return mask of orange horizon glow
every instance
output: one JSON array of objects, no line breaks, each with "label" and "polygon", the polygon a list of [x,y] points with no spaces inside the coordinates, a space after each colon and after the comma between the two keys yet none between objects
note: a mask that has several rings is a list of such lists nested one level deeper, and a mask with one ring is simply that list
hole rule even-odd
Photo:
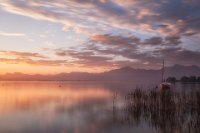
[{"label": "orange horizon glow", "polygon": [[99,73],[104,72],[109,70],[111,69],[106,68],[88,67],[74,66],[70,67],[62,66],[42,66],[27,64],[12,64],[0,63],[0,74],[15,73],[32,74],[41,74],[45,75],[52,74],[66,73],[75,72],[84,72],[95,73]]},{"label": "orange horizon glow", "polygon": [[[99,73],[126,66],[129,66],[136,69],[159,69],[163,58],[165,58],[167,66],[172,66],[177,64],[187,66],[193,65],[200,66],[200,51],[199,38],[200,34],[198,16],[199,8],[196,8],[197,0],[192,1],[186,0],[181,0],[185,2],[176,2],[172,1],[162,2],[163,1],[148,4],[144,1],[128,0],[103,0],[93,1],[89,0],[82,2],[78,0],[73,1],[69,0],[61,1],[63,0],[45,1],[42,2],[34,0],[27,1],[15,0],[5,0],[0,2],[0,13],[1,17],[0,28],[0,74],[12,73],[39,74],[52,74],[76,72],[80,72]],[[179,12],[180,7],[183,12]]]}]

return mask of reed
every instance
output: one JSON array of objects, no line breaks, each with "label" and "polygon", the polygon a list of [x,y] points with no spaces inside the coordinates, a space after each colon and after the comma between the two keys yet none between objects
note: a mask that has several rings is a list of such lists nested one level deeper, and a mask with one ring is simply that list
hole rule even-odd
[{"label": "reed", "polygon": [[125,98],[126,103],[125,108],[125,117],[124,121],[130,124],[139,124],[143,122],[147,122],[150,126],[163,133],[199,133],[200,131],[200,92],[198,91],[184,92],[177,92],[169,90],[162,91],[153,89],[148,90],[136,89],[135,90],[127,94]]}]

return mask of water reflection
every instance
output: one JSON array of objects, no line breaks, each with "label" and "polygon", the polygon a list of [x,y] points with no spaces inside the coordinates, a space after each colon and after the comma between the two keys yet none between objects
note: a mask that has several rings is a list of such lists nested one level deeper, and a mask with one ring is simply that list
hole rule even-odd
[{"label": "water reflection", "polygon": [[143,133],[182,133],[187,132],[194,133],[199,132],[200,120],[199,122],[200,93],[196,90],[190,93],[186,87],[185,92],[163,92],[152,90],[151,91],[145,90],[136,90],[129,93],[130,89],[134,89],[137,85],[133,83],[101,82],[0,82],[0,133],[79,133],[124,133],[128,132]]},{"label": "water reflection", "polygon": [[54,83],[48,82],[44,83],[34,82],[25,82],[27,83],[19,82],[6,82],[0,89],[0,132],[5,133],[17,133],[15,132],[24,133],[36,133],[34,132],[43,133],[62,133],[66,132],[68,133],[87,132],[91,130],[95,130],[96,123],[101,120],[107,118],[107,115],[111,116],[111,109],[109,108],[112,104],[112,92],[100,86],[89,85],[69,83]]},{"label": "water reflection", "polygon": [[109,97],[111,94],[107,91],[102,90],[98,89],[83,89],[78,91],[74,89],[66,88],[68,89],[63,89],[55,88],[57,89],[41,88],[37,88],[29,86],[28,88],[21,88],[17,89],[13,88],[4,88],[0,89],[0,112],[7,112],[12,110],[21,109],[23,110],[36,108],[37,106],[41,106],[48,102],[52,103],[55,102],[64,103],[66,107],[67,106],[72,106],[79,102],[83,99],[85,100],[88,99],[101,99]]},{"label": "water reflection", "polygon": [[167,91],[155,91],[157,90],[145,91],[137,89],[136,90],[128,94],[126,98],[126,110],[127,114],[124,120],[126,122],[130,124],[135,124],[148,123],[149,125],[162,133],[199,133],[200,131],[200,93],[199,91],[195,91],[187,93],[183,92],[174,92],[169,90]]}]

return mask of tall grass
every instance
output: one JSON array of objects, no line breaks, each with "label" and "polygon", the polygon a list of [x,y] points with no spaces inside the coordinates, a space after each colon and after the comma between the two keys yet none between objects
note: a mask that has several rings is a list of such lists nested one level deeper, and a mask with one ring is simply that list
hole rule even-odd
[{"label": "tall grass", "polygon": [[125,100],[126,98],[125,114],[124,121],[129,123],[130,124],[137,124],[148,123],[149,125],[150,126],[163,133],[200,133],[200,93],[199,91],[185,92],[176,92],[169,90],[164,91],[156,90],[147,90],[137,89],[127,94]]}]

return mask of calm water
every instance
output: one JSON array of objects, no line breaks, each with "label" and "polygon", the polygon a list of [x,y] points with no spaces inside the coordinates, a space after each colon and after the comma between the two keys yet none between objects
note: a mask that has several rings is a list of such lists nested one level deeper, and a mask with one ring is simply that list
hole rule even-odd
[{"label": "calm water", "polygon": [[[165,118],[171,117],[179,119],[179,117],[184,116],[184,121],[189,121],[194,116],[184,114],[184,113],[181,107],[179,111],[175,110],[174,105],[171,110],[164,111],[157,108],[150,108],[151,104],[146,102],[141,104],[140,99],[138,103],[132,103],[132,100],[137,101],[136,99],[129,97],[131,93],[130,92],[141,85],[133,83],[103,82],[98,82],[0,82],[0,133],[130,133],[161,133],[167,131],[174,133],[179,133],[178,126],[173,128],[173,130],[166,130],[163,128],[172,128],[173,122],[177,122],[176,120],[160,119],[158,118],[167,117]],[[190,85],[188,84],[184,85],[178,84],[175,88],[181,88],[185,93],[192,90],[197,91],[200,89],[200,85]],[[195,132],[193,125],[189,126],[190,132]],[[188,110],[195,112],[197,118],[200,118],[198,113],[195,108],[194,110]],[[151,84],[152,85],[143,85],[142,87],[152,87],[155,85]],[[189,132],[188,128],[186,129],[182,129],[181,132]],[[175,101],[166,104],[173,104],[177,106]],[[167,121],[166,125],[160,121],[165,120]],[[142,97],[141,101],[145,101],[146,97]],[[153,115],[158,119],[152,120]],[[147,97],[152,101],[151,97]],[[161,113],[158,115],[153,113]],[[175,111],[173,114],[172,109]]]}]

